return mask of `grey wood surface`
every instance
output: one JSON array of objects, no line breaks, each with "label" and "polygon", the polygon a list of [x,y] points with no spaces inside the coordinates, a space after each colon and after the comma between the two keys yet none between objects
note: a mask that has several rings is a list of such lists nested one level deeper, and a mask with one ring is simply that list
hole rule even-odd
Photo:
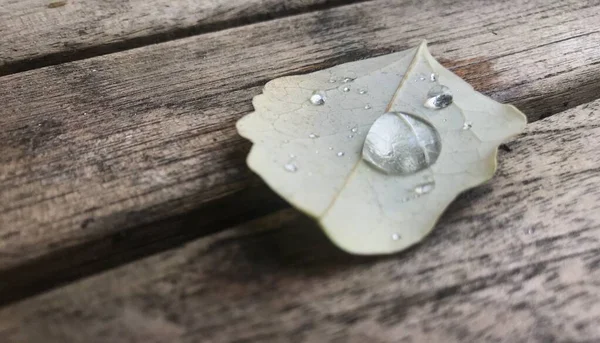
[{"label": "grey wood surface", "polygon": [[0,302],[10,301],[68,281],[251,219],[285,206],[249,172],[243,161],[250,145],[236,134],[233,122],[251,110],[251,100],[268,80],[281,76],[307,72],[416,45],[423,37],[430,41],[433,54],[479,90],[499,100],[517,104],[532,121],[597,98],[600,93],[599,1],[549,3],[545,1],[511,2],[480,0],[441,6],[436,0],[416,3],[387,0],[361,3],[249,25],[1,77],[0,143],[0,280]]},{"label": "grey wood surface", "polygon": [[384,258],[367,258],[348,255],[334,248],[311,220],[289,209],[249,222],[226,231],[104,273],[0,310],[0,335],[8,342],[135,342],[497,342],[600,342],[600,129],[600,100],[533,123],[502,152],[497,176],[488,184],[463,194],[449,209],[430,237],[409,251]]},{"label": "grey wood surface", "polygon": [[98,0],[1,0],[0,5],[0,75],[61,63],[165,41],[267,20],[355,2],[357,0],[298,0],[290,1],[268,0]]}]

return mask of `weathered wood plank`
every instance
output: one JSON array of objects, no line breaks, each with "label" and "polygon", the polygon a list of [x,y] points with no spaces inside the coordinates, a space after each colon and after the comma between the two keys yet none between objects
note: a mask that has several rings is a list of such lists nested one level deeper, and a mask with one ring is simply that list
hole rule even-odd
[{"label": "weathered wood plank", "polygon": [[251,0],[239,1],[217,0],[200,1],[188,0],[130,0],[126,1],[68,0],[0,0],[0,75],[76,60],[217,30],[326,8],[358,1],[320,0],[297,0],[284,2],[275,0]]},{"label": "weathered wood plank", "polygon": [[510,151],[501,153],[499,174],[490,183],[463,195],[447,212],[431,236],[420,245],[404,253],[384,258],[368,258],[346,255],[332,246],[312,221],[289,209],[267,217],[76,283],[0,310],[0,336],[11,342],[126,342],[148,340],[165,342],[324,342],[596,342],[600,340],[600,158],[600,100],[529,125],[524,134],[509,143]]},{"label": "weathered wood plank", "polygon": [[[600,34],[596,29],[600,14],[600,2],[549,4],[542,0],[520,3],[481,0],[445,7],[433,0],[415,4],[388,0],[357,4],[208,34],[0,78],[3,105],[0,109],[0,239],[0,280],[0,300],[10,299],[30,289],[40,289],[94,270],[89,263],[106,267],[104,259],[122,261],[140,254],[152,244],[152,251],[232,224],[265,213],[277,199],[271,193],[247,191],[249,206],[230,195],[259,183],[243,163],[249,144],[237,136],[233,122],[252,109],[250,100],[268,80],[279,76],[309,71],[416,45],[423,37],[432,41],[432,52],[482,91],[502,101],[517,103],[533,120],[600,95],[600,50],[596,49]],[[211,203],[225,198],[218,209]],[[255,196],[270,201],[251,201]],[[212,216],[198,216],[208,210]],[[475,16],[470,10],[480,8]]]}]

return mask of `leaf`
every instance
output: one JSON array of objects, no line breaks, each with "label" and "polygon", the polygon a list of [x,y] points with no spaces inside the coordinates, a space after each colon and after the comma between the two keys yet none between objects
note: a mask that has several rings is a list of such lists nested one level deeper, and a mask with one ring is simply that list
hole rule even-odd
[{"label": "leaf", "polygon": [[[442,212],[461,192],[489,180],[495,172],[497,149],[500,143],[524,130],[526,117],[513,106],[501,104],[473,90],[471,86],[442,66],[431,56],[424,41],[418,48],[342,65],[305,75],[280,78],[267,83],[263,93],[252,100],[256,111],[238,121],[237,127],[240,134],[254,143],[247,161],[250,168],[263,178],[270,187],[294,206],[316,219],[331,239],[341,248],[354,254],[381,254],[398,252],[420,241],[431,231]],[[429,126],[438,133],[442,148],[431,166],[413,173],[401,174],[383,172],[363,159],[363,145],[370,129],[381,130],[401,117],[381,117],[387,112],[407,113],[423,127]],[[451,106],[437,110],[425,106],[430,90],[445,84],[455,97]]]}]

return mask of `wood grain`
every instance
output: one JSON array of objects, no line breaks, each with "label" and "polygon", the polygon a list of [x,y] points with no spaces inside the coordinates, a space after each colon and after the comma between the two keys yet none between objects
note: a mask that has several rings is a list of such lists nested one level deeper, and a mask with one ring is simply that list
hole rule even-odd
[{"label": "wood grain", "polygon": [[464,194],[451,206],[434,231],[423,243],[404,253],[383,258],[367,258],[348,255],[334,248],[312,221],[289,209],[187,245],[90,278],[0,310],[0,335],[8,342],[130,342],[135,341],[168,342],[589,342],[600,341],[600,155],[600,100],[530,124],[524,134],[509,143],[509,151],[501,153],[499,173],[490,183]]},{"label": "wood grain", "polygon": [[[600,6],[598,2],[574,2],[551,4],[541,0],[519,3],[483,0],[444,6],[433,0],[417,4],[387,0],[357,4],[260,23],[2,77],[0,83],[3,105],[0,109],[0,259],[0,302],[8,301],[123,262],[226,227],[280,208],[279,199],[267,191],[243,163],[250,145],[235,134],[234,121],[252,110],[251,99],[268,80],[285,75],[302,73],[413,46],[423,38],[430,39],[432,53],[479,90],[501,101],[516,103],[533,120],[595,98],[600,94],[600,51],[597,47]],[[245,197],[234,195],[245,190]],[[470,9],[480,8],[474,16]]]},{"label": "wood grain", "polygon": [[55,0],[0,0],[0,76],[45,66],[76,60],[170,40],[296,14],[313,11],[358,1],[322,0],[297,0],[284,2],[275,0],[249,0],[239,1],[217,0],[177,0],[176,2],[168,0],[76,0],[59,1]]}]

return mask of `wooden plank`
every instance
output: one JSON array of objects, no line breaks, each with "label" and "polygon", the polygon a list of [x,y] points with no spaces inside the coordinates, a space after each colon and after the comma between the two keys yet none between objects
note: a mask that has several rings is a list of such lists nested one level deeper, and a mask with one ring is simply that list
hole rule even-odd
[{"label": "wooden plank", "polygon": [[282,2],[275,0],[247,0],[243,1],[211,0],[207,1],[181,0],[176,1],[160,0],[101,1],[93,0],[0,0],[0,75],[8,74],[69,61],[76,60],[170,40],[290,15],[313,11],[356,1],[325,0],[299,0]]},{"label": "wooden plank", "polygon": [[338,342],[598,342],[600,338],[600,165],[600,100],[529,125],[526,132],[509,144],[510,152],[501,152],[499,173],[490,183],[464,194],[452,205],[430,237],[418,246],[404,253],[383,258],[368,258],[348,255],[334,248],[312,221],[290,209],[76,283],[0,310],[0,336],[9,342],[129,342],[146,340],[176,342]]},{"label": "wooden plank", "polygon": [[[250,99],[259,92],[266,81],[284,75],[305,72],[416,45],[423,37],[431,40],[433,53],[482,91],[502,101],[517,103],[533,120],[600,95],[600,50],[596,49],[600,33],[595,30],[600,14],[600,4],[584,3],[549,4],[541,0],[524,3],[477,1],[445,7],[432,0],[417,5],[389,0],[357,4],[208,34],[0,78],[0,93],[5,101],[0,109],[0,238],[0,280],[11,280],[0,284],[0,301],[5,301],[152,252],[268,212],[278,200],[272,193],[251,189],[252,184],[261,184],[246,168],[244,159],[250,145],[235,134],[234,121],[252,110]],[[244,189],[248,195],[242,199],[233,194]],[[476,16],[469,10],[480,7]]]}]

